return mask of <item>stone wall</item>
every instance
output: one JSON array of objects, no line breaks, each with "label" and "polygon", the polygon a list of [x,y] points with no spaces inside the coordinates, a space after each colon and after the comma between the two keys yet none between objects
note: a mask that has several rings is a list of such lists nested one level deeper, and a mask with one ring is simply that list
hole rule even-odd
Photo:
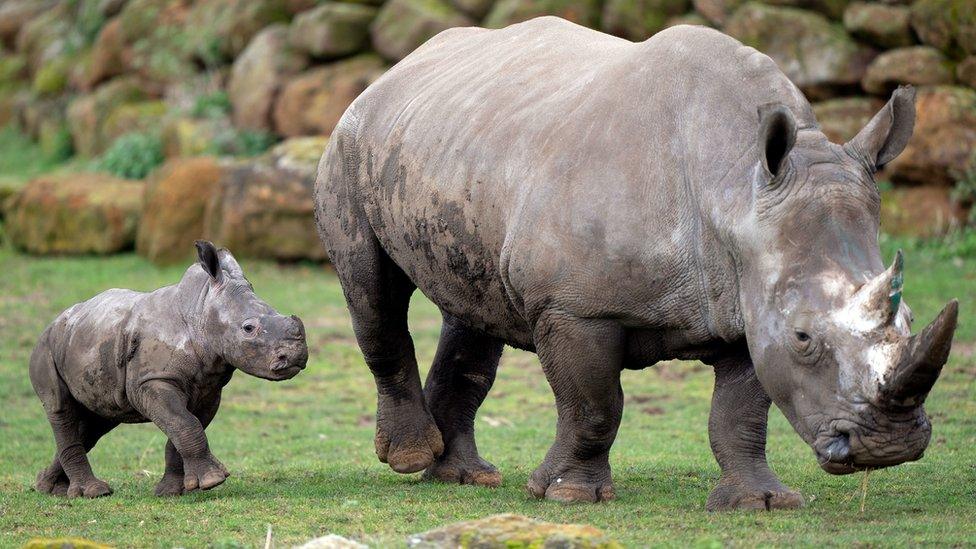
[{"label": "stone wall", "polygon": [[[878,177],[895,185],[885,196],[885,219],[897,220],[889,230],[922,235],[939,234],[960,223],[966,203],[953,203],[949,192],[958,179],[976,179],[973,156],[976,138],[976,10],[971,0],[763,0],[381,0],[333,1],[311,0],[6,0],[0,4],[0,125],[13,122],[50,152],[68,144],[81,157],[97,157],[128,132],[158,133],[168,159],[199,155],[224,156],[241,154],[259,137],[277,139],[328,135],[349,103],[387,68],[439,31],[462,24],[500,27],[549,13],[638,42],[671,25],[686,23],[713,26],[770,55],[813,103],[825,133],[834,141],[846,141],[870,118],[896,86],[907,82],[918,87],[918,123],[909,148]],[[228,200],[249,200],[234,186],[273,185],[260,170],[275,160],[265,157],[252,161],[210,160],[203,173],[221,172],[228,180],[201,187]],[[158,242],[138,246],[152,257],[171,258],[175,255]],[[280,196],[286,187],[297,193],[308,185],[286,178],[266,196]],[[285,244],[265,241],[253,254],[272,258]],[[228,206],[209,203],[198,210],[214,219]],[[218,238],[227,235],[200,219],[200,231]],[[321,258],[321,252],[290,250],[282,256]],[[214,168],[227,162],[247,163],[251,170]],[[164,223],[167,212],[154,212],[151,223]],[[281,216],[296,223],[297,209]],[[139,243],[153,240],[142,230]],[[156,196],[151,183],[145,200]]]}]

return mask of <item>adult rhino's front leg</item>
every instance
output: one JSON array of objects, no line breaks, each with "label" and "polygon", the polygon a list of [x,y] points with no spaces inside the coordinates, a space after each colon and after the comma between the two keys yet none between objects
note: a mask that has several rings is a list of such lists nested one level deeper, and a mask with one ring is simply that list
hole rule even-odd
[{"label": "adult rhino's front leg", "polygon": [[721,468],[720,482],[708,497],[706,508],[710,511],[741,509],[769,510],[776,509],[792,509],[802,507],[804,503],[802,496],[783,484],[768,467],[765,452],[768,412],[771,401],[755,375],[751,360],[745,355],[723,359],[714,364],[716,378],[709,421],[709,436],[711,448]]},{"label": "adult rhino's front leg", "polygon": [[558,415],[556,439],[543,462],[530,477],[527,490],[537,497],[566,502],[586,501],[592,502],[612,500],[615,496],[609,463],[609,450],[615,438],[622,414],[623,393],[619,382],[624,345],[623,329],[616,323],[604,320],[576,318],[561,312],[548,312],[536,324],[536,348],[548,380],[554,391]]}]

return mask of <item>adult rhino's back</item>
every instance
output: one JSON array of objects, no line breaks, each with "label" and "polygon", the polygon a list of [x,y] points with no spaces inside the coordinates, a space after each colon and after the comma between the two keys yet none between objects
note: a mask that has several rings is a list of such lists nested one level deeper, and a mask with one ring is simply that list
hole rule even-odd
[{"label": "adult rhino's back", "polygon": [[[799,119],[814,123],[807,102],[769,58],[718,32],[702,27],[681,26],[667,30],[642,43],[632,43],[549,16],[499,30],[464,28],[442,32],[394,67],[362,94],[344,115],[319,175],[320,215],[334,208],[362,208],[370,229],[391,259],[440,307],[478,328],[524,346],[531,345],[524,295],[530,274],[510,272],[510,254],[521,254],[542,279],[555,280],[571,269],[599,277],[604,270],[618,267],[607,258],[658,270],[646,276],[666,279],[695,269],[689,240],[675,236],[693,234],[700,193],[689,192],[689,185],[715,185],[738,174],[732,169],[754,141],[743,137],[757,135],[757,105],[775,101],[791,106]],[[695,302],[696,287],[670,288],[673,298]],[[650,250],[646,245],[649,236],[680,243]],[[330,168],[343,164],[346,178],[330,177]],[[332,203],[321,192],[337,185]],[[577,280],[575,287],[586,287],[587,280]],[[326,244],[333,238],[323,229]],[[586,296],[571,296],[582,304]]]}]

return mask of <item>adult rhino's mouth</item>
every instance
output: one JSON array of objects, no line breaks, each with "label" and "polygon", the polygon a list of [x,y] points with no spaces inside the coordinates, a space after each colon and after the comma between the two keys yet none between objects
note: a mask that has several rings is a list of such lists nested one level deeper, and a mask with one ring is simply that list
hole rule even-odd
[{"label": "adult rhino's mouth", "polygon": [[856,421],[841,419],[829,422],[830,427],[818,436],[812,445],[819,464],[825,472],[838,475],[849,474],[866,469],[884,468],[920,459],[928,445],[931,433],[931,425],[923,409],[920,405],[916,409],[893,412],[874,408]]}]

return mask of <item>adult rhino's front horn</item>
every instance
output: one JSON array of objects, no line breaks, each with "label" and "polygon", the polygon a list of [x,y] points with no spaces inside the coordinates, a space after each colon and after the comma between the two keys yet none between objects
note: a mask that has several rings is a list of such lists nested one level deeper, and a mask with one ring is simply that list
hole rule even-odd
[{"label": "adult rhino's front horn", "polygon": [[958,305],[957,300],[952,300],[945,307],[936,319],[919,334],[910,337],[903,343],[899,358],[890,375],[881,388],[882,402],[899,407],[913,407],[921,404],[936,381],[949,356],[953,335],[957,325]]}]

